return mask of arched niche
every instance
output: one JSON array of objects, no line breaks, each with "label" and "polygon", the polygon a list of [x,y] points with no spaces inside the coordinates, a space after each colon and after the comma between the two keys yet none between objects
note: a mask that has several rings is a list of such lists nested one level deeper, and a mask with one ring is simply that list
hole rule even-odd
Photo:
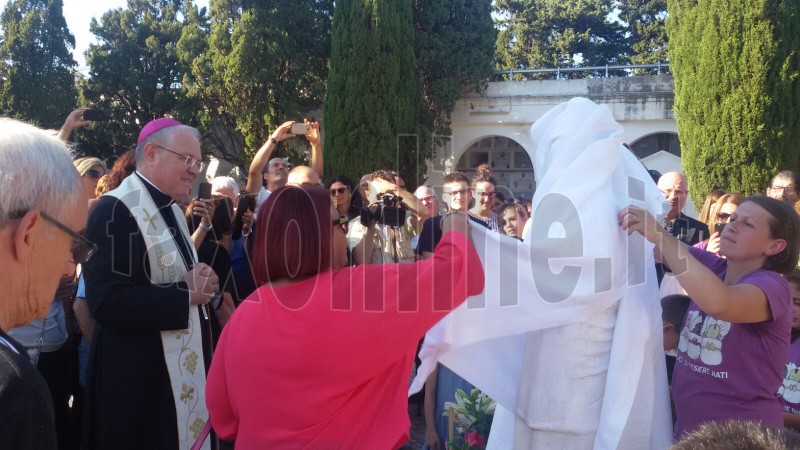
[{"label": "arched niche", "polygon": [[532,161],[525,148],[513,139],[502,136],[489,136],[478,140],[468,147],[461,156],[456,166],[456,170],[463,172],[471,178],[475,175],[475,167],[483,163],[489,164],[497,183],[496,191],[501,192],[506,198],[517,197],[532,199],[536,185]]},{"label": "arched niche", "polygon": [[672,154],[680,158],[681,156],[681,151],[679,139],[677,133],[662,132],[645,136],[637,140],[630,144],[635,154],[639,159],[643,159],[662,151]]}]

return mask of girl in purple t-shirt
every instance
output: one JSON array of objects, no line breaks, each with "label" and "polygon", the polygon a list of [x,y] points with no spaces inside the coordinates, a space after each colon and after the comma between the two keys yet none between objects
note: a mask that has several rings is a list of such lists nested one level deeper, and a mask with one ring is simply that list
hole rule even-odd
[{"label": "girl in purple t-shirt", "polygon": [[776,393],[782,381],[784,365],[787,359],[791,325],[791,293],[788,283],[780,274],[789,272],[797,266],[799,249],[800,219],[795,211],[785,203],[762,196],[754,196],[742,202],[721,234],[720,253],[724,258],[699,249],[687,247],[665,231],[650,214],[639,208],[630,206],[619,212],[620,226],[630,234],[639,233],[655,245],[656,256],[670,268],[692,300],[682,328],[672,386],[677,416],[674,433],[676,438],[695,430],[703,423],[730,420],[751,420],[774,426],[783,426],[782,404]]},{"label": "girl in purple t-shirt", "polygon": [[800,269],[795,269],[784,276],[791,286],[792,298],[792,332],[788,358],[783,383],[778,392],[783,401],[784,412],[783,416],[785,427],[800,429],[800,338],[800,292]]}]

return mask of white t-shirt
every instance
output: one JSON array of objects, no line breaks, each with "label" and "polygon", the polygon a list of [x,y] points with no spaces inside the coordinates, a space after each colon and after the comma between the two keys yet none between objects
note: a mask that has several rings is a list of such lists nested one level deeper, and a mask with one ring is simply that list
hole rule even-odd
[{"label": "white t-shirt", "polygon": [[254,212],[254,217],[257,217],[258,212],[262,204],[268,199],[272,192],[268,190],[262,186],[260,190],[256,196],[256,209]]}]

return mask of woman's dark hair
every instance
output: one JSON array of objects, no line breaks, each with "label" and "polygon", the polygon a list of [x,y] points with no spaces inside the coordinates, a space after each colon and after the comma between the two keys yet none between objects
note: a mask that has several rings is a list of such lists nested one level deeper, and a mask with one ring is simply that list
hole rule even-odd
[{"label": "woman's dark hair", "polygon": [[472,191],[476,191],[477,183],[482,182],[488,182],[496,187],[496,181],[493,176],[491,167],[488,164],[484,163],[479,165],[476,169],[476,173],[472,180],[471,187]]},{"label": "woman's dark hair", "polygon": [[109,190],[116,189],[124,179],[131,175],[136,169],[135,150],[130,150],[125,152],[116,159],[109,174],[108,173],[109,179],[107,185]]},{"label": "woman's dark hair", "polygon": [[500,218],[504,215],[507,210],[512,209],[516,212],[514,213],[523,217],[527,216],[527,211],[523,205],[514,202],[512,203],[505,203],[500,209],[498,213],[498,217]]},{"label": "woman's dark hair", "polygon": [[362,200],[359,192],[350,178],[344,175],[337,175],[330,178],[325,184],[325,189],[329,191],[332,184],[337,181],[347,186],[350,193],[350,202],[348,214],[348,217],[353,218],[360,214],[359,208],[361,207]]},{"label": "woman's dark hair", "polygon": [[330,178],[325,184],[325,189],[330,189],[331,185],[335,182],[339,182],[347,186],[352,193],[354,189],[354,185],[352,180],[348,177],[344,175],[337,175]]},{"label": "woman's dark hair", "polygon": [[260,208],[256,224],[255,239],[252,256],[252,267],[255,280],[259,285],[283,279],[291,279],[307,276],[313,276],[331,267],[331,236],[332,232],[331,201],[327,192],[317,187],[304,188],[293,186],[285,186],[274,191]]},{"label": "woman's dark hair", "polygon": [[786,240],[786,248],[779,253],[768,257],[762,268],[784,274],[788,273],[797,267],[800,252],[798,234],[800,234],[800,218],[793,207],[784,202],[761,195],[746,198],[742,203],[752,202],[761,207],[769,213],[770,238]]}]

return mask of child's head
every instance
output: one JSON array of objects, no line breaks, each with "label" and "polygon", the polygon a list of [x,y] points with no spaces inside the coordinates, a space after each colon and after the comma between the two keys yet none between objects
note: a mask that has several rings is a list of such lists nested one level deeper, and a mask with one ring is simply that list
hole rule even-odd
[{"label": "child's head", "polygon": [[796,268],[784,275],[790,285],[792,294],[793,315],[792,326],[792,340],[793,340],[800,335],[800,269]]},{"label": "child's head", "polygon": [[674,450],[702,450],[719,449],[742,450],[781,450],[798,448],[800,444],[800,435],[792,429],[771,427],[760,423],[731,420],[723,423],[715,422],[705,423],[698,429],[691,433],[685,435],[670,448]]},{"label": "child's head", "polygon": [[676,295],[667,295],[661,299],[663,331],[664,351],[675,350],[678,346],[680,329],[689,306],[691,302],[691,298],[685,295]]}]

